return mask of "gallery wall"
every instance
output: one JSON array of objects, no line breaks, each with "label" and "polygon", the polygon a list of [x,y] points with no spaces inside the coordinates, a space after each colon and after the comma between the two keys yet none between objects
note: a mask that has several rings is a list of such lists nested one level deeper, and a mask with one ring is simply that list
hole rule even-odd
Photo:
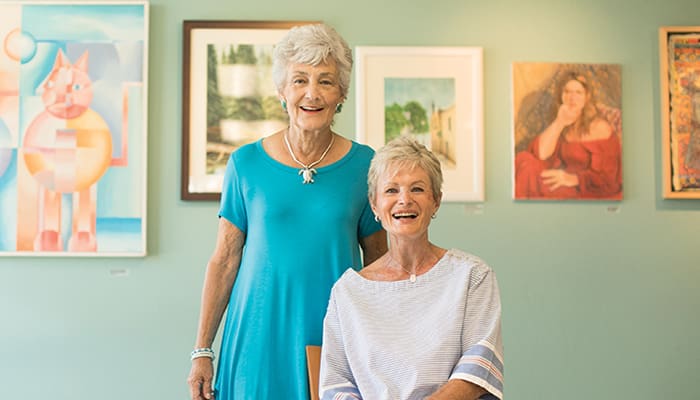
[{"label": "gallery wall", "polygon": [[[552,1],[486,0],[404,0],[335,2],[311,0],[250,2],[205,0],[187,2],[159,0],[150,3],[150,22],[147,256],[143,258],[0,258],[0,398],[65,400],[186,399],[189,355],[194,339],[204,267],[213,248],[217,223],[215,203],[180,201],[182,40],[182,21],[188,19],[265,20],[322,20],[336,27],[352,46],[482,46],[484,58],[485,202],[444,204],[431,227],[431,239],[440,246],[461,248],[483,257],[495,269],[502,291],[505,356],[505,392],[508,399],[545,400],[700,398],[697,377],[700,294],[700,200],[666,200],[661,197],[661,130],[657,31],[663,25],[700,25],[700,8],[695,0],[643,1],[628,0]],[[622,72],[624,199],[620,202],[532,202],[512,200],[511,66],[512,62],[620,63]],[[336,121],[336,131],[354,138],[356,101],[353,88],[346,106]]]}]

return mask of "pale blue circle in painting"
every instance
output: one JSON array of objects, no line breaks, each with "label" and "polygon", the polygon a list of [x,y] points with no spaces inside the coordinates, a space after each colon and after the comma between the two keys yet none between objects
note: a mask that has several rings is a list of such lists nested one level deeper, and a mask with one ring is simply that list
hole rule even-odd
[{"label": "pale blue circle in painting", "polygon": [[2,177],[6,171],[9,165],[12,158],[12,139],[9,130],[1,118],[0,121],[0,177]]},{"label": "pale blue circle in painting", "polygon": [[36,39],[29,33],[18,29],[15,29],[6,36],[5,41],[5,52],[12,58],[23,63],[30,61],[35,55],[37,51]]}]

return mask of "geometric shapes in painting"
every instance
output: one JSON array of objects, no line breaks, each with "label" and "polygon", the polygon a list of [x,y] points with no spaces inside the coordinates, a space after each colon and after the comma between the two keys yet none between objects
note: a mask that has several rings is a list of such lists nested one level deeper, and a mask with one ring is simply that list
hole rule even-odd
[{"label": "geometric shapes in painting", "polygon": [[145,256],[146,164],[146,73],[148,26],[147,2],[135,3],[11,3],[0,5],[1,34],[3,45],[0,60],[0,91],[7,94],[0,105],[0,166],[9,149],[12,168],[0,175],[0,214],[4,223],[0,226],[0,255],[105,256]]}]

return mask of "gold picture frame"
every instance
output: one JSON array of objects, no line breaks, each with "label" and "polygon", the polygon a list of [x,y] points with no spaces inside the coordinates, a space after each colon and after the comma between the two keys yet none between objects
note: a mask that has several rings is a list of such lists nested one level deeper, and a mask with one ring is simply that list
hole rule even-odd
[{"label": "gold picture frame", "polygon": [[700,26],[664,26],[659,29],[660,84],[662,133],[662,175],[663,197],[669,199],[700,199]]}]

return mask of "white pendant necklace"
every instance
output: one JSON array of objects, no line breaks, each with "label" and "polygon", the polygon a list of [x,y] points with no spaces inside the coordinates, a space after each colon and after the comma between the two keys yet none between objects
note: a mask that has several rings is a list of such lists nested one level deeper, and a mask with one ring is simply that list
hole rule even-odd
[{"label": "white pendant necklace", "polygon": [[415,283],[417,279],[417,275],[422,267],[423,266],[423,262],[427,256],[427,255],[422,258],[416,269],[412,272],[407,269],[402,265],[399,263],[389,254],[389,256],[393,262],[399,266],[402,269],[409,275],[409,279],[411,283]]},{"label": "white pendant necklace", "polygon": [[327,154],[331,148],[334,142],[335,135],[331,133],[331,140],[328,146],[318,160],[307,165],[299,161],[296,157],[292,149],[285,133],[284,138],[287,148],[293,160],[297,163],[302,166],[298,174],[303,176],[303,184],[314,183],[313,175],[317,173],[316,169],[313,167],[322,161]]}]

